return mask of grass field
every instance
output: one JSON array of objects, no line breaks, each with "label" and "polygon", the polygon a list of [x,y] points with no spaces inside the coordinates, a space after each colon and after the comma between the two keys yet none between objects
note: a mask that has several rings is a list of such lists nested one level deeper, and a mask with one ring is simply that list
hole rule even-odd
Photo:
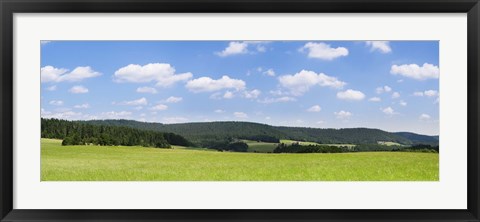
[{"label": "grass field", "polygon": [[437,181],[439,176],[438,153],[380,152],[321,154],[273,154],[220,152],[215,151],[186,149],[179,147],[172,149],[160,149],[139,147],[111,146],[61,146],[61,140],[41,139],[41,181],[48,181]]},{"label": "grass field", "polygon": [[248,140],[243,140],[248,146],[248,152],[254,152],[269,153],[273,152],[273,151],[277,146],[279,144],[275,143],[260,142]]},{"label": "grass field", "polygon": [[314,142],[295,141],[293,140],[280,140],[280,142],[285,144],[289,145],[293,143],[297,143],[297,142],[301,145],[307,146],[310,145],[321,145],[336,146],[340,146],[353,147],[356,145],[352,144],[321,144]]}]

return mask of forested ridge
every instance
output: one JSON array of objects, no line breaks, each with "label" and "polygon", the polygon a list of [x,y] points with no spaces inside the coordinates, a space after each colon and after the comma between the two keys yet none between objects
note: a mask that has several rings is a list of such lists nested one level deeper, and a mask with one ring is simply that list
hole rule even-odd
[{"label": "forested ridge", "polygon": [[150,130],[143,130],[125,126],[113,126],[89,124],[88,122],[78,121],[71,121],[55,119],[45,119],[41,118],[41,138],[63,139],[62,145],[84,145],[88,144],[101,145],[114,145],[135,146],[135,145],[148,147],[169,148],[174,145],[188,146],[192,144],[182,136],[172,133],[166,133]]},{"label": "forested ridge", "polygon": [[375,144],[379,141],[387,141],[394,142],[405,145],[424,144],[428,144],[434,146],[438,145],[438,138],[433,136],[428,136],[411,133],[391,133],[377,129],[361,128],[333,129],[327,129],[300,127],[281,127],[249,122],[207,122],[189,123],[169,124],[140,122],[132,120],[92,120],[88,121],[79,121],[97,125],[118,126],[126,126],[138,129],[151,130],[162,132],[169,132],[181,135],[197,146],[205,146],[214,143],[221,143],[231,141],[234,139],[248,139],[266,142],[276,142],[280,139],[287,139],[299,141],[309,141],[324,144]]}]

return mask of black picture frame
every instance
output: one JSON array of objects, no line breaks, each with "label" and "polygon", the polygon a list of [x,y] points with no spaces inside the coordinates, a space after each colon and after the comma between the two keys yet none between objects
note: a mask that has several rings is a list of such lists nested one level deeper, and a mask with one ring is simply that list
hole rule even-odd
[{"label": "black picture frame", "polygon": [[[7,221],[202,221],[363,221],[480,221],[479,189],[479,144],[480,138],[478,134],[479,90],[479,43],[480,7],[479,0],[313,0],[163,0],[70,0],[0,0],[1,22],[1,39],[0,43],[1,53],[0,67],[1,71],[0,80],[1,85],[0,152],[0,221]],[[148,210],[29,210],[13,209],[13,127],[13,49],[13,13],[133,13],[171,13],[175,12],[192,13],[331,13],[467,13],[468,27],[468,161],[468,202],[466,210],[316,210]]]}]

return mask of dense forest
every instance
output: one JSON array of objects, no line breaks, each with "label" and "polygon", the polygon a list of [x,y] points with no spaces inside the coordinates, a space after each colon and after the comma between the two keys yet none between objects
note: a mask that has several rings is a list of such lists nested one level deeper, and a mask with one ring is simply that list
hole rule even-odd
[{"label": "dense forest", "polygon": [[142,130],[124,126],[110,126],[89,124],[85,122],[75,121],[70,121],[55,119],[45,119],[41,118],[41,137],[46,138],[63,139],[62,145],[84,145],[88,144],[101,145],[109,145],[140,146],[162,148],[169,148],[173,145],[188,146],[192,144],[182,136],[172,133],[165,133],[149,130]]},{"label": "dense forest", "polygon": [[360,128],[338,129],[326,129],[299,127],[279,127],[256,123],[246,122],[211,122],[191,123],[171,124],[151,123],[141,122],[130,120],[93,120],[85,122],[97,125],[120,126],[126,126],[138,129],[175,133],[183,136],[191,142],[198,146],[209,147],[214,143],[228,144],[234,139],[243,139],[267,142],[273,142],[278,143],[278,139],[287,139],[299,141],[309,141],[324,144],[375,144],[379,141],[386,141],[395,142],[403,145],[426,144],[434,146],[438,145],[438,137],[421,135],[410,133],[392,133],[376,129]]},{"label": "dense forest", "polygon": [[411,152],[420,152],[439,153],[439,146],[433,146],[425,144],[414,145],[410,146],[398,146],[394,145],[392,146],[376,144],[359,144],[354,147],[340,146],[318,145],[300,145],[299,143],[295,143],[288,145],[280,142],[273,152],[276,153],[333,153],[356,152],[386,151]]}]

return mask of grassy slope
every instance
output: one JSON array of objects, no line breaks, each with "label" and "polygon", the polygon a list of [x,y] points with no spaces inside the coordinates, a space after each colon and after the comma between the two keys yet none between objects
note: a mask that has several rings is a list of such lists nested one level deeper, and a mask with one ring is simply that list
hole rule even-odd
[{"label": "grassy slope", "polygon": [[387,152],[325,154],[268,154],[223,152],[183,149],[161,149],[137,147],[62,146],[59,140],[42,139],[41,158],[41,181],[188,181],[333,181],[402,181],[409,180],[434,181],[438,180],[438,154],[426,153]]}]

